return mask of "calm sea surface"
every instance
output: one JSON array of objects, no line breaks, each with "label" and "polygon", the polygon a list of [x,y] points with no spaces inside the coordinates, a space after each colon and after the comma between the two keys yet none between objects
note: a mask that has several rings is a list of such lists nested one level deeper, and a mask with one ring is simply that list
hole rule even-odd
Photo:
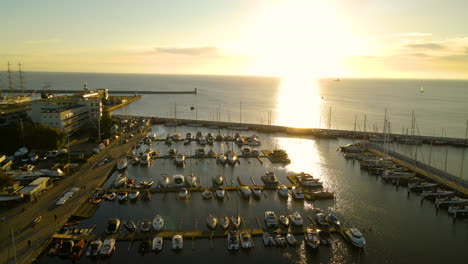
[{"label": "calm sea surface", "polygon": [[[188,201],[177,201],[175,194],[154,194],[152,201],[131,203],[103,202],[93,218],[81,222],[81,227],[95,226],[98,234],[104,233],[107,220],[112,217],[137,220],[152,218],[158,212],[167,218],[169,230],[193,231],[197,218],[200,229],[206,229],[205,219],[208,213],[234,215],[238,209],[247,227],[257,227],[255,217],[261,220],[266,209],[282,214],[297,211],[304,216],[312,214],[312,209],[318,207],[334,213],[348,226],[356,226],[362,231],[368,243],[364,251],[357,251],[338,235],[334,235],[336,242],[332,247],[322,247],[314,252],[301,246],[297,248],[265,248],[260,238],[253,238],[257,247],[249,252],[241,250],[234,254],[227,251],[225,239],[215,239],[211,250],[209,240],[196,240],[193,250],[191,241],[187,240],[184,248],[179,254],[170,250],[170,241],[166,241],[163,253],[140,255],[138,251],[139,243],[119,242],[116,253],[110,259],[95,261],[82,257],[81,263],[105,262],[109,263],[194,262],[203,262],[323,263],[464,263],[468,257],[468,222],[465,218],[453,221],[444,210],[436,211],[433,202],[422,201],[417,194],[408,195],[405,187],[398,189],[361,170],[357,162],[347,161],[336,150],[338,146],[352,142],[347,140],[322,140],[309,137],[290,137],[280,134],[269,135],[259,134],[262,141],[261,149],[283,148],[289,153],[292,163],[287,166],[273,165],[267,160],[262,164],[255,160],[243,160],[235,167],[218,165],[214,160],[188,160],[186,168],[176,168],[171,161],[158,160],[149,168],[129,166],[128,175],[139,180],[144,179],[159,180],[162,174],[188,174],[192,172],[201,178],[202,186],[210,185],[211,176],[223,175],[236,186],[238,177],[248,184],[251,177],[259,184],[262,173],[272,169],[283,183],[288,183],[286,175],[305,171],[323,180],[325,188],[335,192],[336,199],[331,201],[300,202],[280,200],[275,192],[267,190],[265,199],[241,201],[235,193],[230,193],[230,198],[221,202],[216,200],[204,201],[199,193],[194,193]],[[366,130],[382,130],[385,110],[393,133],[401,133],[410,128],[413,110],[417,121],[416,134],[464,137],[468,115],[468,81],[369,80],[343,79],[338,82],[331,80],[286,79],[249,77],[146,75],[45,73],[27,73],[27,88],[39,90],[44,82],[50,82],[55,89],[80,89],[85,81],[89,88],[106,88],[114,90],[191,90],[198,87],[198,95],[146,95],[140,100],[116,111],[116,114],[142,115],[216,120],[251,123],[268,123],[268,111],[272,111],[271,124],[354,130],[355,117],[357,130],[364,130],[364,116],[366,116]],[[445,147],[409,147],[395,146],[396,150],[413,156],[416,150],[418,158],[428,163],[430,152],[432,166],[444,169]],[[458,177],[461,166],[461,149],[449,148],[447,170]],[[177,130],[183,134],[200,129],[204,132],[218,132],[206,128],[154,126],[154,131],[162,137]],[[180,151],[190,154],[194,152],[195,144],[185,146],[181,143],[174,146]],[[61,258],[43,256],[40,263],[65,263]],[[163,144],[153,144],[153,149],[165,152],[168,148]],[[215,143],[214,150],[227,149],[226,145]],[[462,178],[467,179],[467,160]],[[252,135],[255,131],[242,131],[243,135]],[[189,110],[194,105],[198,111]],[[420,93],[420,87],[424,87],[424,93]]]}]

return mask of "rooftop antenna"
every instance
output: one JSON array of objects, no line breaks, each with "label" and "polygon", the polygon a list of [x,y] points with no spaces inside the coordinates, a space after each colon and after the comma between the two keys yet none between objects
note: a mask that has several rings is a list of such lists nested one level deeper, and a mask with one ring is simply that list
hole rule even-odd
[{"label": "rooftop antenna", "polygon": [[8,76],[9,84],[10,96],[14,95],[13,94],[13,84],[11,76],[10,64],[8,61]]},{"label": "rooftop antenna", "polygon": [[23,79],[21,67],[21,63],[20,62],[18,63],[19,69],[19,74],[20,86],[23,97],[24,95],[24,88]]}]

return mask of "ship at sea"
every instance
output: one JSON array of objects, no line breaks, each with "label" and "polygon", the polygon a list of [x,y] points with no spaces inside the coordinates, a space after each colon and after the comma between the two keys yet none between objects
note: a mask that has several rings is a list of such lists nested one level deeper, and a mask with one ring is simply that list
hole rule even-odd
[{"label": "ship at sea", "polygon": [[14,90],[13,86],[12,75],[10,68],[10,64],[8,61],[8,71],[7,69],[8,77],[9,90],[10,95],[4,97],[0,89],[0,104],[17,104],[28,103],[32,100],[30,95],[25,95],[24,92],[24,87],[23,76],[21,68],[21,63],[18,64],[19,68],[19,79],[21,91],[21,94],[15,94],[18,93]]}]

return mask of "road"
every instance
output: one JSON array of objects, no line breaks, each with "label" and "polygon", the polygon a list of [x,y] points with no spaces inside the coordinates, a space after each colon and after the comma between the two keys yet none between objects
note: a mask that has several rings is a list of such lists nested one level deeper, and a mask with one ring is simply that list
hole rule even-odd
[{"label": "road", "polygon": [[[58,231],[61,227],[78,207],[89,198],[94,191],[94,187],[101,186],[105,181],[107,176],[112,170],[117,160],[127,153],[142,137],[136,136],[128,140],[130,141],[125,144],[120,144],[121,140],[115,140],[101,152],[93,157],[72,175],[66,176],[54,186],[38,197],[37,201],[23,204],[10,209],[2,210],[0,216],[0,263],[31,263],[35,259],[46,244],[52,233]],[[59,206],[55,205],[56,201],[72,188],[75,187],[81,188],[83,186],[87,187],[81,190],[72,198],[63,205]],[[32,222],[37,216],[42,216],[41,220],[36,226],[32,227]],[[96,165],[101,161],[106,158],[110,161],[100,166]],[[28,241],[31,241],[31,245],[28,245]],[[16,250],[16,260],[14,253]]]}]

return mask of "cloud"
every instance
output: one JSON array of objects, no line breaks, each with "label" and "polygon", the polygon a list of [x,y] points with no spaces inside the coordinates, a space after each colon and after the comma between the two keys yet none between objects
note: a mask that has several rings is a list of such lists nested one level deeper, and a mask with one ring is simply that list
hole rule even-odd
[{"label": "cloud", "polygon": [[408,44],[407,47],[417,49],[424,49],[437,50],[441,50],[445,49],[445,46],[435,43],[420,43],[416,44]]},{"label": "cloud", "polygon": [[218,48],[210,46],[206,46],[208,47],[191,47],[185,48],[165,47],[158,47],[154,50],[160,53],[178,54],[183,55],[196,56],[210,54],[217,54],[218,50]]},{"label": "cloud", "polygon": [[412,53],[408,55],[411,55],[409,56],[420,57],[431,57],[431,56],[425,53]]},{"label": "cloud", "polygon": [[62,40],[57,38],[53,38],[49,39],[35,40],[29,40],[23,42],[26,44],[42,44],[57,43],[62,42]]},{"label": "cloud", "polygon": [[410,33],[404,33],[396,34],[397,36],[412,37],[421,37],[432,36],[432,34],[430,33],[413,32],[412,32],[408,32]]},{"label": "cloud", "polygon": [[453,55],[445,56],[440,57],[440,59],[448,61],[457,62],[468,62],[468,54],[457,54]]}]

